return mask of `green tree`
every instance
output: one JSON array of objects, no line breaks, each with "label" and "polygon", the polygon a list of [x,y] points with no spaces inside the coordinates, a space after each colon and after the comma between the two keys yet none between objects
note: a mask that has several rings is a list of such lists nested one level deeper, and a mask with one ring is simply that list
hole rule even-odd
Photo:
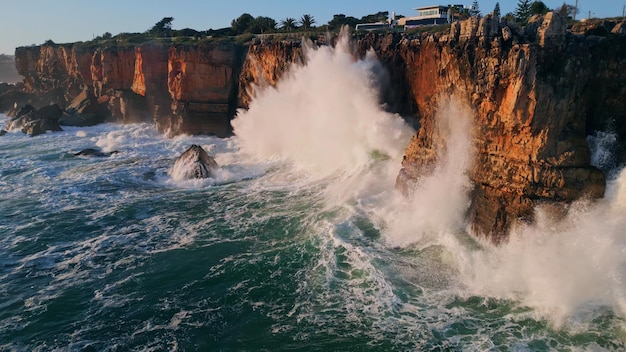
[{"label": "green tree", "polygon": [[540,1],[535,1],[531,4],[531,8],[530,12],[531,16],[534,15],[542,15],[546,13],[550,10],[543,2],[539,0]]},{"label": "green tree", "polygon": [[474,0],[469,11],[470,16],[474,17],[478,17],[482,14],[481,13],[479,9],[479,5],[477,0]]},{"label": "green tree", "polygon": [[107,40],[111,39],[112,38],[112,34],[110,32],[106,32],[102,35],[102,39]]},{"label": "green tree", "polygon": [[232,30],[237,34],[241,34],[247,32],[252,26],[255,20],[253,16],[247,13],[244,13],[236,19],[232,20],[231,25]]},{"label": "green tree", "polygon": [[380,22],[384,22],[388,19],[389,15],[389,11],[381,11],[374,14],[372,14],[364,16],[360,19],[360,23],[369,23]]},{"label": "green tree", "polygon": [[254,19],[254,20],[248,29],[249,32],[257,34],[271,32],[275,31],[277,24],[275,20],[269,17],[259,16]]},{"label": "green tree", "polygon": [[300,19],[299,24],[306,30],[310,29],[316,21],[315,20],[310,14],[304,14]]},{"label": "green tree", "polygon": [[518,22],[524,25],[527,24],[529,17],[530,19],[531,11],[531,7],[530,0],[519,0],[516,9],[514,13],[517,23]]},{"label": "green tree", "polygon": [[359,20],[354,17],[350,16],[346,16],[343,14],[335,14],[332,20],[328,22],[329,29],[331,30],[335,30],[340,28],[344,25],[347,25],[353,28],[360,22]]},{"label": "green tree", "polygon": [[173,17],[164,17],[161,21],[157,22],[148,32],[149,35],[155,37],[167,37],[171,36],[172,25]]},{"label": "green tree", "polygon": [[495,18],[500,18],[501,16],[501,11],[500,7],[499,2],[496,2],[493,12],[494,19]]},{"label": "green tree", "polygon": [[280,22],[280,27],[285,30],[291,31],[291,30],[296,28],[296,24],[297,22],[295,18],[288,17],[286,18]]},{"label": "green tree", "polygon": [[578,10],[575,6],[569,4],[563,3],[563,4],[557,11],[558,13],[567,18],[575,18],[576,14],[580,13],[579,12],[579,8]]}]

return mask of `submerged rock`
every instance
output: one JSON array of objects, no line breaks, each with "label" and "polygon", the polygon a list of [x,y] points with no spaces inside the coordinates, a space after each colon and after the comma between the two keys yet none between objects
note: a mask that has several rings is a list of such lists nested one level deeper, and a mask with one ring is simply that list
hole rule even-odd
[{"label": "submerged rock", "polygon": [[181,155],[176,160],[171,172],[172,177],[177,180],[200,179],[208,178],[213,176],[215,171],[218,167],[217,162],[200,146],[194,144]]},{"label": "submerged rock", "polygon": [[108,157],[114,154],[118,153],[118,151],[104,152],[102,150],[95,148],[86,148],[73,155],[77,156],[81,156],[98,157]]}]

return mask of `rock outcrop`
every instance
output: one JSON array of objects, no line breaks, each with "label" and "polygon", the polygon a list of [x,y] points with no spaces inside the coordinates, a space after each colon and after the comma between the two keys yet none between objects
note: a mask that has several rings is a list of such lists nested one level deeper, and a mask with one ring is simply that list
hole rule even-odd
[{"label": "rock outcrop", "polygon": [[74,156],[93,157],[108,157],[114,154],[118,154],[118,151],[104,152],[100,149],[96,148],[87,148],[73,154]]},{"label": "rock outcrop", "polygon": [[57,104],[45,106],[39,109],[35,109],[32,105],[27,104],[27,105],[18,110],[15,117],[12,118],[7,124],[5,128],[8,131],[15,129],[21,129],[23,133],[33,136],[39,135],[44,133],[47,131],[62,131],[58,121],[64,112]]},{"label": "rock outcrop", "polygon": [[110,115],[106,105],[106,101],[99,101],[89,90],[85,90],[77,96],[76,96],[66,109],[64,114],[61,118],[59,122],[61,125],[70,126],[92,126],[104,122],[109,115]]},{"label": "rock outcrop", "polygon": [[214,172],[218,167],[217,162],[200,146],[194,144],[181,155],[177,158],[171,171],[172,177],[176,180],[205,179],[213,176]]}]

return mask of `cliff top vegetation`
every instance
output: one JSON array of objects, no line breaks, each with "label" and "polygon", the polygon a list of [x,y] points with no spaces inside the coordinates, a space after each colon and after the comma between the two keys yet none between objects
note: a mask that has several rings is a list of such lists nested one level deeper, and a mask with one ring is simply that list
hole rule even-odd
[{"label": "cliff top vegetation", "polygon": [[[326,34],[338,32],[343,26],[347,26],[354,30],[357,24],[364,23],[384,22],[389,20],[389,11],[382,11],[357,18],[343,14],[335,14],[329,22],[318,26],[315,18],[309,14],[304,14],[299,17],[288,17],[277,21],[272,18],[264,16],[255,17],[248,13],[244,13],[231,21],[231,26],[218,29],[198,30],[187,28],[177,30],[172,28],[174,17],[165,17],[142,33],[120,33],[116,35],[107,32],[88,41],[72,44],[84,48],[92,48],[106,46],[115,46],[122,47],[143,44],[165,45],[178,44],[238,43],[243,44],[257,37],[279,40],[291,38],[297,40],[304,36],[316,38]],[[499,3],[496,4],[491,14],[497,18],[501,17],[510,22],[515,22],[522,26],[526,25],[532,15],[542,15],[550,11],[556,11],[567,17],[571,25],[576,22],[576,15],[580,12],[575,6],[565,3],[554,9],[550,9],[540,0],[519,0],[515,11],[501,16]],[[405,32],[409,35],[444,32],[450,28],[449,24],[440,25],[420,26],[416,28],[406,29],[402,26],[396,26],[382,31],[392,30]],[[478,1],[474,0],[469,8],[459,9],[451,8],[453,20],[462,20],[474,16],[478,17],[482,16]],[[47,40],[45,45],[66,45]],[[404,15],[396,15],[395,19],[402,19]]]}]

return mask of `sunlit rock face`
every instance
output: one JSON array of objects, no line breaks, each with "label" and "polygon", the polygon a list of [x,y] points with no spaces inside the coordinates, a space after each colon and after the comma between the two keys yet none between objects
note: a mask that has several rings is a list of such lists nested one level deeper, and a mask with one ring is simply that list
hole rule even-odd
[{"label": "sunlit rock face", "polygon": [[590,164],[590,153],[585,137],[595,129],[606,129],[609,122],[622,131],[626,117],[626,72],[617,67],[626,67],[626,37],[611,36],[599,41],[567,33],[564,20],[554,13],[532,18],[528,26],[522,30],[486,16],[479,21],[471,20],[452,25],[451,32],[399,43],[393,50],[400,52],[407,69],[406,77],[420,117],[420,127],[406,149],[402,170],[398,178],[398,187],[406,189],[431,171],[441,155],[442,146],[452,142],[440,136],[436,112],[442,99],[453,96],[470,107],[473,120],[471,135],[473,139],[473,165],[467,172],[473,184],[468,211],[468,222],[474,233],[486,236],[495,242],[505,241],[511,227],[519,221],[533,221],[535,205],[564,204],[583,197],[596,198],[604,196],[605,176]]},{"label": "sunlit rock face", "polygon": [[181,180],[200,179],[211,178],[218,167],[217,162],[200,146],[194,144],[181,155],[177,158],[171,171],[172,178],[179,181]]},{"label": "sunlit rock face", "polygon": [[283,41],[260,41],[249,44],[239,79],[238,105],[246,109],[257,94],[256,90],[264,88],[268,86],[275,86],[291,65],[298,64],[302,64],[304,60],[302,46],[300,42],[291,41],[287,42]]}]

